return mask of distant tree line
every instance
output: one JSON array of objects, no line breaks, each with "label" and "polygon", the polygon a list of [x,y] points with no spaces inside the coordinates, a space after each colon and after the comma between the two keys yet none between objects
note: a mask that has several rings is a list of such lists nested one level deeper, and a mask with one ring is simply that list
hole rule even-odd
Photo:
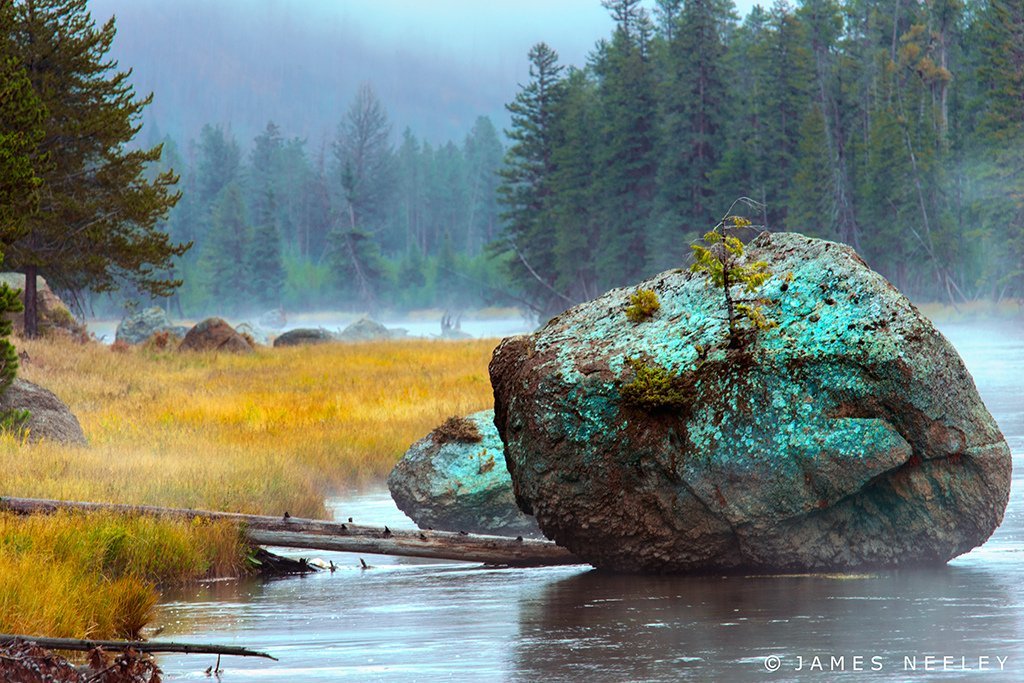
[{"label": "distant tree line", "polygon": [[1024,0],[932,0],[926,3],[818,0],[755,9],[741,22],[729,0],[656,0],[649,11],[637,0],[604,0],[616,26],[582,67],[563,67],[553,49],[540,43],[529,52],[530,77],[507,107],[512,119],[503,139],[489,119],[479,118],[463,140],[436,145],[394,130],[369,84],[356,93],[329,140],[312,144],[270,124],[255,140],[239,142],[224,125],[207,125],[193,141],[158,140],[140,149],[135,139],[148,98],[136,97],[126,72],[108,59],[115,24],[94,25],[82,0],[21,0],[0,4],[0,242],[10,268],[47,276],[63,292],[127,290],[130,298],[162,300],[183,315],[286,309],[460,308],[494,302],[524,305],[542,319],[586,298],[684,262],[690,242],[715,224],[737,196],[761,202],[753,222],[773,230],[790,229],[846,242],[911,296],[952,301],[1024,295]]},{"label": "distant tree line", "polygon": [[729,0],[657,0],[651,13],[637,0],[604,0],[617,25],[611,37],[598,43],[585,68],[562,67],[554,50],[541,42],[529,52],[530,78],[509,106],[513,121],[501,192],[506,229],[492,249],[521,294],[541,316],[666,268],[681,266],[690,242],[717,223],[734,199],[745,195],[764,205],[751,220],[772,230],[795,230],[852,244],[871,265],[912,296],[952,301],[1024,294],[1024,0],[901,2],[897,0],[804,0],[795,7],[779,0],[768,10],[757,7],[740,23]]},{"label": "distant tree line", "polygon": [[494,298],[501,290],[500,273],[491,266],[483,248],[498,236],[500,225],[496,188],[504,151],[497,131],[489,119],[481,116],[463,140],[436,146],[417,138],[410,129],[395,137],[384,108],[369,85],[362,86],[341,119],[333,138],[311,149],[306,140],[289,136],[271,121],[245,152],[227,127],[205,125],[197,139],[184,146],[169,138],[162,140],[164,155],[154,172],[172,168],[181,173],[182,199],[164,226],[173,240],[194,243],[194,248],[178,262],[176,274],[185,283],[171,303],[186,314],[207,311],[250,313],[277,307],[292,309],[326,308],[375,311],[381,308],[460,308]]}]

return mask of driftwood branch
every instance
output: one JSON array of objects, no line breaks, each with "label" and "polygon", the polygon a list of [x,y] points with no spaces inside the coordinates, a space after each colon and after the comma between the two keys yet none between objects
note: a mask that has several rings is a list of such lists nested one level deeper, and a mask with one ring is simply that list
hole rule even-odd
[{"label": "driftwood branch", "polygon": [[580,560],[565,549],[549,541],[439,531],[401,530],[339,522],[304,519],[287,516],[275,517],[159,507],[1,497],[0,509],[22,514],[43,514],[63,510],[148,515],[189,519],[197,517],[206,519],[231,521],[240,525],[247,539],[253,544],[396,556],[407,556],[515,566],[543,566],[581,564]]},{"label": "driftwood branch", "polygon": [[5,645],[15,641],[22,641],[36,644],[41,647],[53,650],[90,651],[98,646],[110,651],[122,651],[131,648],[139,652],[168,652],[192,654],[210,654],[264,658],[279,661],[269,654],[236,646],[225,646],[198,644],[165,642],[100,640],[61,638],[49,638],[9,634],[0,634],[0,645]]}]

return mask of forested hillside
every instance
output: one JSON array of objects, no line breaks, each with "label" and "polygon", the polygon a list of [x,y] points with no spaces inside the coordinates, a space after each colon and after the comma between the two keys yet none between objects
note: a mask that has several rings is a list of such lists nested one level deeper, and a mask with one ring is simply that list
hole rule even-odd
[{"label": "forested hillside", "polygon": [[183,197],[167,222],[172,239],[196,243],[179,265],[185,283],[178,300],[185,312],[259,307],[376,309],[436,306],[455,308],[492,303],[526,304],[542,318],[615,286],[685,263],[689,242],[713,225],[739,196],[761,203],[748,217],[770,230],[794,230],[846,242],[898,286],[919,299],[963,300],[1024,294],[1024,0],[900,2],[810,0],[755,9],[740,21],[728,0],[605,0],[618,28],[596,44],[587,65],[562,65],[555,50],[540,42],[530,51],[531,79],[510,96],[511,127],[503,135],[484,117],[459,141],[431,146],[409,131],[395,132],[369,84],[354,97],[332,140],[319,143],[291,138],[272,124],[251,143],[233,139],[228,126],[212,124],[186,146],[167,139],[160,167],[181,171]]}]

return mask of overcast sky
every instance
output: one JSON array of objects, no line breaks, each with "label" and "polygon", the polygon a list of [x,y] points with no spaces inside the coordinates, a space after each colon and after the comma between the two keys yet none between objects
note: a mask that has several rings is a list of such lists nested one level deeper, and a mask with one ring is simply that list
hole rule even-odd
[{"label": "overcast sky", "polygon": [[599,0],[89,0],[89,8],[97,22],[116,14],[118,30],[114,53],[124,67],[134,67],[137,91],[156,93],[150,115],[162,131],[191,138],[204,122],[230,123],[243,142],[272,118],[288,132],[315,140],[331,134],[359,83],[370,81],[388,109],[397,131],[407,126],[435,142],[461,138],[478,114],[491,115],[499,126],[505,123],[503,108],[527,76],[526,53],[533,44],[543,40],[560,52],[562,63],[582,65],[597,40],[611,34],[612,22]]}]

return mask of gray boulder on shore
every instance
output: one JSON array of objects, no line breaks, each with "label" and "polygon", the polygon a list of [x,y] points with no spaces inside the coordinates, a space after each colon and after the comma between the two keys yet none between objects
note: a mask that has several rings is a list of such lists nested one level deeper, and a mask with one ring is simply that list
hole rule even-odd
[{"label": "gray boulder on shore", "polygon": [[349,342],[374,341],[391,339],[394,335],[387,327],[369,318],[362,318],[345,327],[337,336],[337,340]]},{"label": "gray boulder on shore", "polygon": [[115,340],[133,345],[142,344],[154,334],[165,331],[175,334],[178,330],[162,307],[150,307],[127,316],[118,324],[115,335]]},{"label": "gray boulder on shore", "polygon": [[299,346],[319,344],[335,341],[334,335],[322,328],[298,328],[288,331],[275,338],[273,344],[274,348],[294,346]]},{"label": "gray boulder on shore", "polygon": [[31,414],[26,425],[28,432],[28,441],[33,442],[46,440],[64,444],[79,445],[86,445],[87,441],[79,421],[66,405],[54,394],[45,388],[23,379],[17,378],[0,396],[0,411],[27,410]]},{"label": "gray boulder on shore", "polygon": [[463,418],[451,418],[422,439],[413,444],[388,476],[388,486],[396,505],[421,528],[497,535],[538,537],[542,535],[534,519],[522,513],[516,505],[510,478],[504,462],[503,447],[494,425],[494,410],[485,410]]},{"label": "gray boulder on shore", "polygon": [[545,534],[595,566],[631,572],[806,571],[941,564],[983,543],[1001,522],[1010,492],[1010,450],[954,348],[907,299],[846,246],[799,235],[764,233],[748,245],[749,259],[767,261],[775,274],[759,291],[776,326],[748,334],[736,349],[729,346],[723,294],[702,277],[680,270],[664,272],[637,286],[657,293],[661,308],[646,322],[631,322],[625,313],[635,288],[615,290],[561,314],[533,335],[504,339],[490,363],[497,425],[520,506],[534,514]]}]

